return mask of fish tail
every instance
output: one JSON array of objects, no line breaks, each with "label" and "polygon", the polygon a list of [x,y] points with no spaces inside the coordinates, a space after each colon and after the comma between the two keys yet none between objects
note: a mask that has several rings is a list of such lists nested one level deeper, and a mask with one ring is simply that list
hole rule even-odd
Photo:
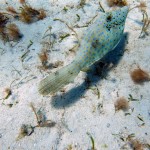
[{"label": "fish tail", "polygon": [[74,81],[75,77],[77,76],[80,71],[80,67],[78,66],[76,62],[72,62],[72,63],[64,67],[53,73],[52,73],[40,82],[39,86],[39,90],[38,88],[40,94],[45,95],[56,92],[62,88],[67,84]]}]

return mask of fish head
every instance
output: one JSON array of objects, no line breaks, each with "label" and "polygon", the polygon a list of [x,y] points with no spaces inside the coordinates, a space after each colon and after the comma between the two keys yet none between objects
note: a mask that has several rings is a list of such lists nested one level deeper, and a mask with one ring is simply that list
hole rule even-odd
[{"label": "fish head", "polygon": [[106,13],[106,22],[104,26],[109,30],[113,29],[111,30],[115,29],[119,30],[123,32],[125,23],[127,16],[127,15],[129,11],[129,7],[127,6],[125,6],[121,8],[113,11],[109,12]]}]

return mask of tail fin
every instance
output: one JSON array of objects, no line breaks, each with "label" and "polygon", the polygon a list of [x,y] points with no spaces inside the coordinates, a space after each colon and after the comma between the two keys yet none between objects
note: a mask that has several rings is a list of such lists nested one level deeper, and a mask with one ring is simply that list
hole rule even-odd
[{"label": "tail fin", "polygon": [[77,76],[80,71],[79,67],[77,66],[75,62],[72,62],[72,63],[68,65],[53,73],[52,73],[40,82],[39,87],[39,93],[43,95],[47,95],[47,94],[56,92],[66,85],[71,82],[73,82],[74,78]]}]

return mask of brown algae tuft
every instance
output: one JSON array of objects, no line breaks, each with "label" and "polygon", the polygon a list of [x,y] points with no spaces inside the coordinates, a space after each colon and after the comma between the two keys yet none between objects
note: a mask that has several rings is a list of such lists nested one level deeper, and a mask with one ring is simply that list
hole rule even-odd
[{"label": "brown algae tuft", "polygon": [[44,69],[48,69],[48,64],[47,66],[48,62],[48,55],[46,51],[44,51],[39,54],[38,55],[40,60],[42,64],[42,66]]},{"label": "brown algae tuft", "polygon": [[23,2],[19,2],[21,3],[21,7],[19,9],[20,11],[19,12],[15,10],[12,6],[9,6],[6,10],[11,13],[14,17],[15,18],[17,18],[23,22],[30,24],[31,23],[35,22],[39,20],[43,20],[46,16],[45,10],[43,9],[38,9],[38,10],[33,8],[28,4],[24,1],[21,1]]},{"label": "brown algae tuft", "polygon": [[134,83],[139,84],[144,83],[142,82],[150,81],[150,75],[148,74],[149,73],[143,70],[139,67],[139,68],[132,71],[131,71],[130,75],[132,80],[133,80]]},{"label": "brown algae tuft", "polygon": [[8,25],[9,19],[9,17],[4,13],[0,13],[0,37],[4,42],[17,41],[21,38],[22,38],[22,34],[21,34],[19,29],[18,29],[17,25],[13,23],[9,24]]},{"label": "brown algae tuft", "polygon": [[33,133],[35,128],[38,127],[50,127],[50,128],[55,126],[56,124],[55,122],[50,120],[46,120],[46,118],[42,111],[40,110],[36,111],[35,106],[34,108],[33,103],[30,103],[30,106],[35,115],[37,123],[38,124],[34,126],[26,124],[23,124],[20,129],[19,134],[16,139],[17,141],[25,137],[25,136],[29,136]]},{"label": "brown algae tuft", "polygon": [[34,131],[34,127],[33,127],[30,125],[23,124],[20,129],[18,137],[16,139],[17,141],[25,137],[26,136],[30,136]]},{"label": "brown algae tuft", "polygon": [[127,0],[107,0],[107,2],[110,7],[115,6],[124,6],[128,5]]},{"label": "brown algae tuft", "polygon": [[18,41],[21,37],[22,39],[22,34],[21,34],[19,29],[18,28],[16,24],[8,24],[6,28],[6,33],[8,37],[9,41]]},{"label": "brown algae tuft", "polygon": [[7,99],[12,93],[11,89],[9,88],[5,88],[4,93],[4,99]]},{"label": "brown algae tuft", "polygon": [[129,107],[129,103],[124,97],[120,97],[122,98],[117,99],[114,105],[115,107],[116,112],[117,111],[120,110],[124,110],[124,111],[128,109]]},{"label": "brown algae tuft", "polygon": [[129,140],[131,147],[135,150],[144,150],[144,146],[139,140],[135,139],[130,139],[130,142]]}]

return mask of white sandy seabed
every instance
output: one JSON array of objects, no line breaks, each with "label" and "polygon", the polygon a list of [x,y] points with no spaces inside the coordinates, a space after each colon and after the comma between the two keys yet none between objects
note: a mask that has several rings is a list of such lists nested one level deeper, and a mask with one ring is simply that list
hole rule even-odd
[{"label": "white sandy seabed", "polygon": [[[141,68],[150,72],[150,36],[139,38],[142,26],[142,15],[140,11],[136,9],[129,13],[126,22],[125,33],[121,43],[106,59],[109,63],[114,64],[113,68],[105,73],[105,78],[96,75],[92,75],[92,79],[93,84],[92,89],[86,89],[85,77],[91,75],[81,72],[75,80],[75,82],[65,87],[66,93],[59,92],[54,97],[50,96],[42,97],[37,91],[38,84],[44,77],[59,68],[50,69],[45,71],[38,69],[41,64],[38,56],[43,47],[43,43],[49,41],[49,37],[43,39],[43,36],[48,27],[52,27],[51,31],[56,37],[56,41],[51,49],[48,49],[48,59],[49,63],[54,63],[59,60],[64,62],[64,65],[69,64],[73,59],[75,55],[69,51],[76,43],[76,39],[73,32],[63,23],[57,21],[53,21],[56,17],[66,21],[70,26],[79,25],[83,25],[90,20],[94,16],[101,13],[99,9],[99,3],[95,0],[86,1],[84,9],[78,9],[79,0],[72,0],[68,1],[58,0],[27,0],[28,4],[37,9],[42,8],[46,9],[47,17],[43,20],[38,21],[31,24],[26,24],[14,19],[10,20],[17,25],[24,37],[18,43],[14,42],[8,42],[4,44],[2,40],[0,43],[0,98],[2,98],[4,89],[11,85],[12,93],[9,98],[0,103],[0,149],[5,150],[9,149],[14,150],[66,150],[72,147],[72,150],[90,150],[92,146],[91,140],[87,133],[90,133],[94,140],[96,150],[119,150],[124,149],[129,150],[131,149],[126,138],[131,134],[142,143],[150,143],[150,83],[146,82],[142,85],[134,84],[130,77],[130,70],[136,69],[138,64]],[[35,116],[30,106],[31,101],[37,110],[41,108],[48,120],[56,122],[56,126],[49,128],[35,128],[34,133],[17,141],[16,139],[19,133],[22,124],[28,124],[34,126],[37,124]],[[140,101],[130,101],[130,107],[127,112],[121,111],[115,112],[114,103],[118,97],[124,97],[128,99],[130,95]],[[3,12],[8,5],[17,8],[21,7],[18,0],[6,0],[0,0],[0,8]],[[29,52],[22,63],[20,57],[28,50],[27,48],[31,40],[33,43],[29,49]],[[80,38],[87,28],[74,28]],[[69,33],[70,36],[59,42],[59,36]],[[104,0],[101,3],[106,10],[110,10]],[[92,90],[96,85],[100,93],[100,97],[98,99],[97,90]],[[149,14],[150,5],[149,0],[147,0],[147,10]],[[130,1],[131,5],[135,6],[139,2],[135,1]],[[67,12],[63,11],[65,6],[68,10]],[[77,13],[80,17],[80,20],[78,20]],[[13,104],[10,108],[8,104]],[[143,119],[140,120],[138,116]]]}]

